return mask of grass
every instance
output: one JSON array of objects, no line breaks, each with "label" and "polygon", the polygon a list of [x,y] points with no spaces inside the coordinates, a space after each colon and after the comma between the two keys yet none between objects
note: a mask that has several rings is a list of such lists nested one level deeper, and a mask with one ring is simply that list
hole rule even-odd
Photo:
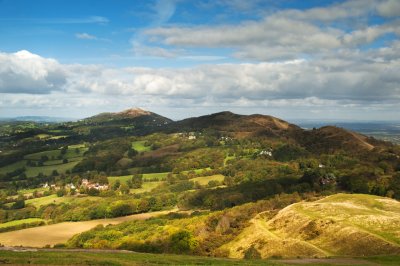
[{"label": "grass", "polygon": [[26,167],[26,161],[22,160],[17,162],[0,168],[0,174],[5,174],[9,172],[11,172],[19,168]]},{"label": "grass", "polygon": [[64,243],[74,235],[91,229],[100,224],[106,225],[111,224],[117,224],[128,221],[137,220],[142,220],[168,213],[170,211],[160,211],[158,212],[154,212],[138,214],[115,218],[101,219],[88,221],[74,222],[66,222],[54,224],[8,232],[0,233],[0,243],[6,246],[42,247],[49,245],[54,245],[60,243]]},{"label": "grass", "polygon": [[0,251],[0,263],[23,265],[27,264],[42,265],[127,265],[234,265],[286,265],[282,263],[262,260],[237,260],[222,258],[214,258],[195,256],[182,255],[164,254],[134,253],[113,253],[96,251],[88,252],[74,252],[66,250],[64,251],[43,251],[39,250],[34,252],[30,251],[26,252]]},{"label": "grass", "polygon": [[117,180],[119,180],[121,184],[125,183],[125,185],[127,181],[131,179],[132,179],[132,175],[129,175],[125,176],[110,176],[108,177],[108,181],[110,186],[114,186],[113,185]]},{"label": "grass", "polygon": [[160,180],[159,181],[166,178],[168,176],[169,172],[165,172],[161,173],[153,173],[143,174],[143,180],[156,179]]},{"label": "grass", "polygon": [[[25,174],[29,177],[34,177],[41,173],[47,175],[52,174],[53,170],[57,170],[59,174],[63,173],[65,174],[67,170],[71,170],[75,165],[79,163],[82,159],[83,153],[88,149],[82,144],[77,145],[71,145],[67,151],[62,157],[68,159],[68,163],[62,163],[62,159],[57,159],[61,152],[59,149],[41,152],[30,154],[25,156],[23,160],[17,162],[0,168],[0,174],[5,174],[13,171],[20,168],[25,167],[26,169]],[[50,160],[46,161],[43,166],[37,166],[33,167],[27,166],[27,160],[38,161],[41,157],[46,155]],[[75,149],[79,149],[79,153],[76,153]],[[50,159],[54,158],[54,160]]]},{"label": "grass", "polygon": [[72,202],[80,202],[88,200],[97,200],[100,198],[98,197],[91,196],[85,197],[67,197],[69,196],[59,197],[54,194],[48,196],[32,199],[26,200],[25,202],[26,204],[30,204],[38,208],[42,206],[54,203],[54,204],[58,204]]},{"label": "grass", "polygon": [[190,180],[190,181],[197,182],[201,185],[206,185],[211,181],[217,181],[222,182],[224,180],[224,176],[220,174],[216,174],[218,175],[206,176],[202,177],[198,177],[191,179]]},{"label": "grass", "polygon": [[73,167],[79,163],[79,161],[73,161],[65,164],[56,165],[52,165],[36,167],[26,167],[26,172],[25,172],[28,177],[34,177],[38,175],[39,173],[43,173],[45,175],[51,175],[53,171],[53,170],[57,170],[57,171],[59,174],[66,173],[67,170],[71,170]]},{"label": "grass", "polygon": [[146,146],[144,145],[146,141],[134,141],[136,142],[132,142],[132,148],[139,152],[144,152],[152,150],[150,146]]},{"label": "grass", "polygon": [[0,228],[5,228],[14,226],[22,224],[26,224],[36,222],[45,221],[44,219],[36,218],[28,218],[26,219],[16,220],[4,223],[0,223]]},{"label": "grass", "polygon": [[278,256],[285,258],[298,256],[305,257],[348,256],[366,256],[382,254],[400,254],[400,202],[387,198],[369,195],[357,194],[336,194],[314,202],[302,202],[291,205],[283,209],[272,219],[266,220],[260,215],[252,219],[249,226],[235,239],[224,246],[230,251],[230,257],[243,258],[243,251],[254,244],[263,257]]},{"label": "grass", "polygon": [[[153,173],[143,174],[143,179],[144,181],[148,180],[152,180],[156,179],[159,181],[161,181],[166,178],[169,173],[170,172],[165,172],[163,173]],[[128,175],[124,176],[112,176],[108,177],[109,184],[112,186],[116,181],[117,180],[118,180],[122,183],[125,183],[132,178],[133,175]],[[144,183],[146,183],[145,181]]]},{"label": "grass", "polygon": [[[82,144],[78,144],[80,145],[73,145],[69,146],[66,152],[63,156],[63,158],[69,159],[78,157],[82,157],[82,154],[89,148],[87,148]],[[42,156],[46,156],[51,159],[52,157],[57,158],[61,153],[61,149],[56,149],[54,150],[46,151],[30,154],[25,156],[24,159],[29,160],[33,160],[37,161],[41,159]],[[76,153],[76,149],[78,149],[80,153]]]},{"label": "grass", "polygon": [[145,182],[142,184],[142,188],[136,189],[130,189],[130,193],[134,193],[137,194],[146,192],[150,192],[153,189],[164,183],[163,181],[159,181],[155,182]]}]

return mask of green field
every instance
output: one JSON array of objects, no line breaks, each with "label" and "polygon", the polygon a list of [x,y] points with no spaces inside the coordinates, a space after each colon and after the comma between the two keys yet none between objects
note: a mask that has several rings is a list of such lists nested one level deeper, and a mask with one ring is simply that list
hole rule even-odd
[{"label": "green field", "polygon": [[279,263],[268,261],[246,261],[218,258],[213,258],[194,256],[163,254],[131,253],[114,253],[94,251],[92,252],[73,252],[65,250],[67,251],[46,251],[24,252],[0,251],[0,263],[24,265],[32,264],[39,265],[123,265],[267,265],[283,265]]},{"label": "green field", "polygon": [[[57,158],[61,153],[60,149],[53,150],[41,152],[30,154],[25,156],[23,160],[17,162],[0,168],[0,174],[5,174],[13,171],[20,168],[25,167],[26,169],[25,174],[29,177],[34,177],[41,173],[45,175],[51,175],[55,169],[59,174],[63,173],[65,174],[67,170],[71,170],[75,165],[79,163],[82,159],[83,153],[88,149],[82,144],[79,145],[70,145],[63,157],[63,158],[68,159],[68,163],[63,163],[63,160]],[[27,160],[38,161],[40,160],[42,156],[46,156],[50,159],[43,163],[43,166],[36,166],[32,167],[27,165]],[[79,153],[75,152],[78,148]]]},{"label": "green field", "polygon": [[129,175],[125,176],[109,176],[108,179],[109,185],[111,186],[118,180],[122,183],[120,184],[125,183],[125,185],[127,181],[131,179],[132,179],[132,175]]},{"label": "green field", "polygon": [[223,258],[213,258],[196,256],[165,254],[155,254],[119,251],[104,251],[102,252],[97,250],[91,251],[51,250],[39,250],[20,252],[0,250],[0,263],[18,265],[26,265],[30,264],[39,265],[131,265],[251,265],[315,265],[313,266],[323,265],[327,266],[332,265],[375,265],[394,266],[399,265],[400,257],[396,256],[353,258],[335,258],[320,260],[314,260],[310,259],[306,260],[299,259],[291,260],[239,260]]},{"label": "green field", "polygon": [[31,199],[25,201],[26,204],[31,204],[37,208],[44,205],[53,204],[51,203],[58,204],[70,202],[78,202],[88,200],[96,200],[100,198],[98,197],[91,196],[85,197],[78,197],[68,196],[58,197],[57,195],[53,194],[48,196],[39,198]]},{"label": "green field", "polygon": [[53,170],[57,170],[57,171],[59,174],[64,173],[66,173],[67,170],[71,170],[73,167],[79,163],[79,161],[74,161],[63,164],[55,165],[44,166],[38,167],[26,167],[26,172],[25,172],[28,177],[34,177],[41,173],[45,175],[51,175],[53,171]]},{"label": "green field", "polygon": [[134,189],[130,189],[130,193],[135,193],[137,194],[146,192],[150,192],[151,190],[164,183],[163,181],[159,181],[155,182],[145,182],[142,184],[142,188]]},{"label": "green field", "polygon": [[190,179],[190,181],[197,182],[201,185],[203,185],[203,186],[208,184],[208,182],[212,181],[216,181],[223,182],[224,178],[224,176],[219,174],[217,175],[208,176],[200,177],[195,177],[197,178]]},{"label": "green field", "polygon": [[36,218],[26,218],[28,219],[16,220],[4,223],[0,223],[0,228],[5,228],[14,226],[22,224],[28,224],[34,222],[46,221],[44,219]]},{"label": "green field", "polygon": [[[24,159],[31,160],[40,160],[42,156],[46,156],[50,159],[54,157],[55,158],[57,158],[57,156],[61,155],[61,149],[57,149],[55,150],[45,151],[31,154],[24,156]],[[72,145],[70,146],[69,146],[66,152],[63,156],[63,158],[72,159],[70,158],[82,157],[82,154],[88,149],[83,145]],[[78,149],[79,153],[76,152],[76,149]]]},{"label": "green field", "polygon": [[[166,172],[162,173],[153,173],[143,174],[143,181],[150,180],[159,179],[157,180],[162,181],[162,179],[165,179],[169,173],[170,172]],[[108,177],[109,184],[112,186],[115,182],[117,180],[118,180],[122,183],[125,183],[132,178],[133,175],[128,175],[124,176],[112,176]]]},{"label": "green field", "polygon": [[168,176],[169,172],[164,172],[162,173],[153,173],[143,174],[143,180],[156,179],[160,180],[164,179]]},{"label": "green field", "polygon": [[24,160],[22,160],[17,162],[0,168],[0,174],[5,174],[9,172],[11,172],[19,168],[26,167],[26,161]]},{"label": "green field", "polygon": [[149,151],[151,150],[151,146],[146,146],[144,145],[146,141],[136,141],[132,143],[132,148],[139,152],[144,152]]}]

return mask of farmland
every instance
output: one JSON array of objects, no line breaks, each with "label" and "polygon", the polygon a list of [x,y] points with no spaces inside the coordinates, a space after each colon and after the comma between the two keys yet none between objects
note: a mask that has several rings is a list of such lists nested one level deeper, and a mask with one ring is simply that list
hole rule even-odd
[{"label": "farmland", "polygon": [[164,211],[158,212],[140,214],[110,219],[103,219],[80,222],[67,222],[26,229],[4,233],[0,233],[0,244],[8,246],[16,246],[39,247],[43,247],[47,245],[53,246],[53,245],[65,242],[74,235],[91,229],[100,224],[105,226],[109,224],[116,224],[128,221],[147,219],[159,215],[168,213],[170,211]]}]

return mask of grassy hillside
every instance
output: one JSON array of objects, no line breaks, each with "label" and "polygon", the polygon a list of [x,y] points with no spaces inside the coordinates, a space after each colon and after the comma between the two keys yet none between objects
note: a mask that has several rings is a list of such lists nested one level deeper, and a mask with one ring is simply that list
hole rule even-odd
[{"label": "grassy hillside", "polygon": [[291,205],[283,209],[272,219],[268,219],[268,212],[261,213],[251,220],[249,225],[237,238],[220,248],[229,250],[229,256],[235,258],[242,258],[248,249],[255,248],[263,258],[272,257],[321,257],[342,255],[361,256],[380,254],[400,254],[400,202],[387,198],[369,195],[357,194],[337,194],[314,202],[302,202]]}]

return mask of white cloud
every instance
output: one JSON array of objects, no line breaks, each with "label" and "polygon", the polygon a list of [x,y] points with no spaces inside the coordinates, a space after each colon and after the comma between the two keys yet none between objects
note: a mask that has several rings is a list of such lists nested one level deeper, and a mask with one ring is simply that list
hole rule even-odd
[{"label": "white cloud", "polygon": [[399,17],[400,15],[400,1],[396,0],[388,0],[383,2],[377,7],[377,9],[379,14],[385,17]]},{"label": "white cloud", "polygon": [[66,81],[66,73],[63,66],[59,64],[56,60],[48,58],[44,58],[24,50],[12,54],[0,53],[0,93],[28,93],[37,94],[48,93],[51,91],[62,90]]},{"label": "white cloud", "polygon": [[77,37],[75,38],[89,40],[94,40],[99,39],[95,36],[87,33],[78,33],[74,35]]},{"label": "white cloud", "polygon": [[[256,59],[260,61],[271,60],[282,60],[316,56],[323,54],[334,53],[339,49],[358,46],[371,43],[383,36],[390,33],[400,34],[399,20],[394,19],[400,17],[400,12],[397,12],[397,5],[400,5],[400,1],[366,0],[350,0],[328,6],[301,10],[289,9],[267,14],[263,19],[232,24],[213,26],[184,26],[158,27],[147,29],[143,33],[154,46],[159,43],[173,47],[230,48],[234,50],[233,55],[240,58]],[[375,25],[368,22],[370,17],[379,14],[387,16],[388,10],[393,11],[394,20],[387,20],[382,24]]]},{"label": "white cloud", "polygon": [[[89,109],[100,106],[146,106],[150,109],[169,106],[186,108],[193,107],[202,108],[232,106],[240,108],[244,107],[287,108],[348,108],[377,105],[393,109],[396,104],[400,105],[400,73],[399,43],[395,42],[392,46],[378,50],[363,52],[344,49],[333,56],[326,56],[309,60],[292,60],[273,63],[267,62],[257,63],[200,65],[195,67],[174,69],[168,68],[115,68],[98,65],[63,65],[52,59],[44,58],[25,51],[12,54],[0,53],[0,88],[2,106],[17,106],[50,108],[63,108],[84,107]],[[398,57],[391,57],[395,53]]]}]

